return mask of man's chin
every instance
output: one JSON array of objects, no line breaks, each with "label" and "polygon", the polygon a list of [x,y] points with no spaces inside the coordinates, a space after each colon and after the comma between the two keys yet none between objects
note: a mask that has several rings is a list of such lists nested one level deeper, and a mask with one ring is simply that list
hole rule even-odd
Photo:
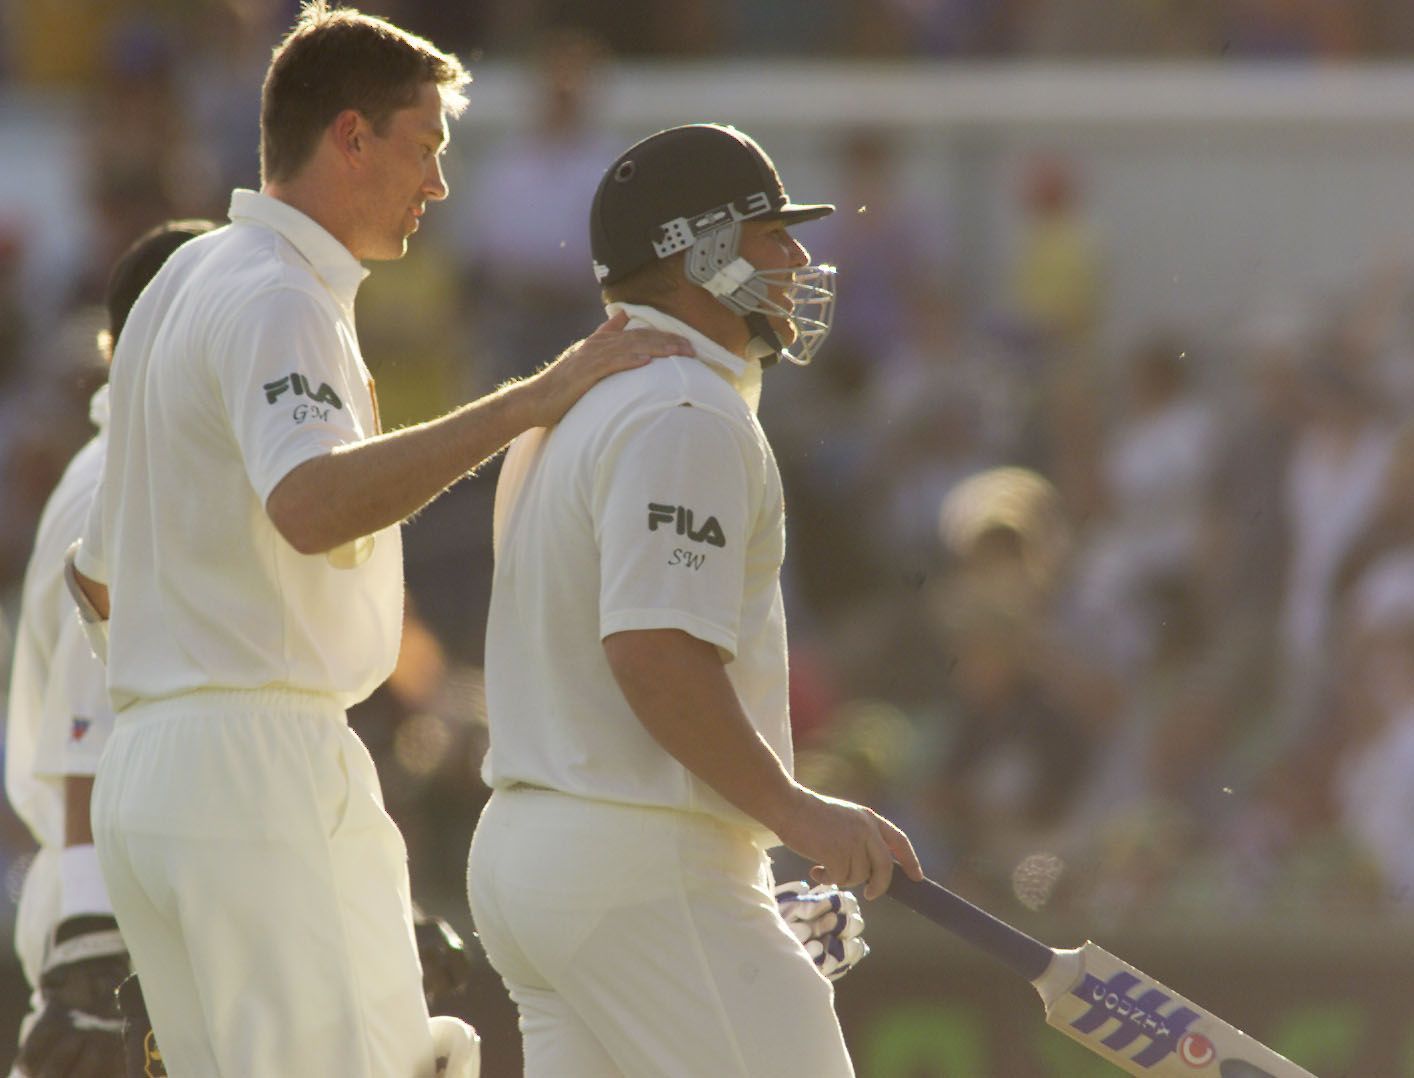
[{"label": "man's chin", "polygon": [[364,254],[361,261],[393,261],[401,259],[408,253],[408,237],[404,237],[398,243],[381,246],[373,251]]}]

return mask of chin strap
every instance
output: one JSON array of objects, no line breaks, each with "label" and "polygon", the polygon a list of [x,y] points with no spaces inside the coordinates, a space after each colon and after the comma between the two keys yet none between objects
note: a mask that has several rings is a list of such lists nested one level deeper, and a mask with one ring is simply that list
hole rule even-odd
[{"label": "chin strap", "polygon": [[751,312],[743,317],[752,337],[748,345],[748,355],[759,360],[763,370],[774,365],[780,360],[783,347],[779,338],[765,314],[758,312]]}]

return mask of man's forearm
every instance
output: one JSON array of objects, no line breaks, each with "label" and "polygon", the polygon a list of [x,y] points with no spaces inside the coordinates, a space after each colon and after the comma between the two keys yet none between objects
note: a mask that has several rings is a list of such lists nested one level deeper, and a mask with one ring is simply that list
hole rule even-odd
[{"label": "man's forearm", "polygon": [[73,571],[73,579],[81,595],[75,596],[76,602],[80,597],[87,602],[86,616],[91,616],[104,621],[110,616],[109,592],[106,585],[86,576],[74,566]]},{"label": "man's forearm", "polygon": [[300,465],[281,480],[267,500],[266,511],[281,534],[302,554],[322,553],[405,520],[524,431],[533,427],[554,425],[584,392],[605,376],[644,364],[654,357],[693,354],[689,343],[676,335],[650,329],[623,330],[628,317],[620,311],[539,372],[438,419],[351,445]]},{"label": "man's forearm", "polygon": [[64,846],[68,847],[93,844],[90,817],[90,810],[94,778],[89,775],[68,775],[64,777],[65,807]]},{"label": "man's forearm", "polygon": [[714,646],[678,630],[646,630],[612,634],[602,643],[617,681],[633,711],[650,735],[674,758],[734,806],[777,834],[802,792],[780,760],[747,718]]},{"label": "man's forearm", "polygon": [[895,860],[912,879],[922,879],[922,869],[907,837],[897,827],[867,807],[816,793],[798,784],[746,716],[714,647],[675,629],[617,632],[602,642],[618,684],[641,724],[668,753],[725,799],[771,831],[798,854],[816,863],[811,878],[845,887],[863,884],[865,898],[875,898],[887,891]]},{"label": "man's forearm", "polygon": [[468,404],[443,417],[345,446],[295,467],[275,488],[267,502],[267,511],[280,532],[302,554],[322,553],[405,520],[532,425],[529,408],[513,386]]}]

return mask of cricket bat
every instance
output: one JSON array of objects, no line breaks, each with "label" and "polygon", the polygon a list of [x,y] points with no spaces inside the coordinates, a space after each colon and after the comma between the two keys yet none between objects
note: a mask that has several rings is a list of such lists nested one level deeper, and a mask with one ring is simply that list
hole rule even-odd
[{"label": "cricket bat", "polygon": [[896,870],[889,892],[893,898],[1005,964],[1031,982],[1042,998],[1048,1023],[1130,1074],[1171,1078],[1315,1078],[1310,1073],[1090,941],[1076,949],[1052,949],[927,878],[915,883]]}]

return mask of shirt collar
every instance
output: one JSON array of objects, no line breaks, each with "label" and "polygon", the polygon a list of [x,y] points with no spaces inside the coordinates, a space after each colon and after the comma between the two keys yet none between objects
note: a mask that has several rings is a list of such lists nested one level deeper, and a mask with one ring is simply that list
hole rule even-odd
[{"label": "shirt collar", "polygon": [[369,271],[331,234],[307,215],[285,202],[253,190],[237,189],[232,192],[229,215],[232,222],[249,221],[271,229],[288,241],[302,256],[343,306],[351,308],[359,286]]},{"label": "shirt collar", "polygon": [[694,328],[678,319],[650,306],[618,302],[607,304],[606,311],[611,315],[621,310],[630,317],[630,323],[637,321],[657,329],[684,337],[692,344],[697,358],[727,379],[755,412],[759,403],[761,374],[760,362],[742,358]]}]

